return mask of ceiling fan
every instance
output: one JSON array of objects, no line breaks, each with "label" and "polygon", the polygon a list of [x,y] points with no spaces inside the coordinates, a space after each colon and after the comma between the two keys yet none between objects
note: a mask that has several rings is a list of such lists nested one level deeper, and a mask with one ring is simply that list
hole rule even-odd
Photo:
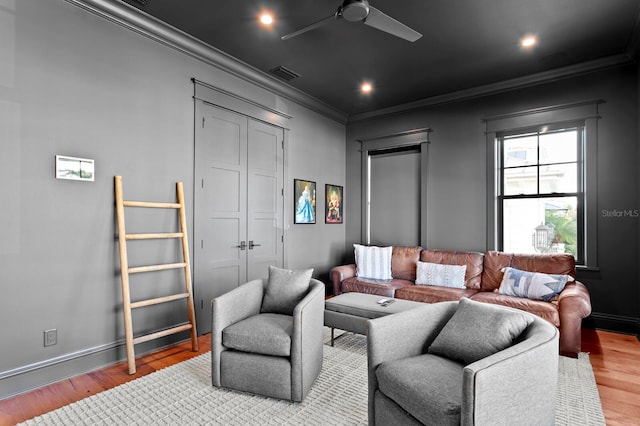
[{"label": "ceiling fan", "polygon": [[289,34],[282,36],[281,39],[286,40],[294,37],[329,23],[338,19],[344,19],[350,22],[361,22],[369,26],[406,40],[413,42],[422,37],[421,34],[375,8],[371,6],[367,0],[344,0],[343,4],[339,7],[335,13],[330,16]]}]

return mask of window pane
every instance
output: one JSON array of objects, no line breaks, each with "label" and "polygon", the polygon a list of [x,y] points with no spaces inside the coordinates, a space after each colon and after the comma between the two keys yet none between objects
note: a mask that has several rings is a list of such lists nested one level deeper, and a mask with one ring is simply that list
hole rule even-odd
[{"label": "window pane", "polygon": [[[536,199],[512,199],[503,201],[503,251],[514,253],[572,253],[577,259],[577,197],[552,197]],[[536,232],[536,228],[541,225],[545,225],[548,229],[540,228]]]},{"label": "window pane", "polygon": [[578,133],[577,129],[572,129],[574,130],[541,134],[540,137],[540,164],[566,162],[577,162]]},{"label": "window pane", "polygon": [[560,193],[573,192],[577,192],[577,166],[576,162],[571,164],[558,164],[543,166],[540,167],[540,193],[545,194],[556,192]]},{"label": "window pane", "polygon": [[537,167],[523,167],[508,169],[504,169],[504,195],[535,194],[537,193]]},{"label": "window pane", "polygon": [[503,143],[504,151],[504,157],[503,161],[504,167],[513,167],[537,164],[537,135],[526,135],[519,137],[505,138]]}]

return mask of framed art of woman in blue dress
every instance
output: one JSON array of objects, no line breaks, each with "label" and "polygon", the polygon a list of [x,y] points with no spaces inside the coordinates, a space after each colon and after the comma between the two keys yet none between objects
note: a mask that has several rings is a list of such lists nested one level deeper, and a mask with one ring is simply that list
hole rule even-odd
[{"label": "framed art of woman in blue dress", "polygon": [[316,182],[294,179],[294,197],[295,202],[294,209],[294,224],[312,224],[316,222],[315,206],[316,194]]}]

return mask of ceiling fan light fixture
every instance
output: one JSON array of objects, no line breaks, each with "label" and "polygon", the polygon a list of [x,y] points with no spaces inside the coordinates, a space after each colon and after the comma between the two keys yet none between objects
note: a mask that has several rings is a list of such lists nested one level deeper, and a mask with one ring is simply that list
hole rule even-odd
[{"label": "ceiling fan light fixture", "polygon": [[361,21],[367,17],[369,13],[369,6],[368,2],[361,0],[347,0],[341,7],[340,15],[346,20],[352,22],[357,22]]},{"label": "ceiling fan light fixture", "polygon": [[309,31],[323,26],[339,19],[343,19],[349,22],[363,23],[368,26],[379,30],[408,41],[413,42],[421,38],[422,34],[414,30],[381,11],[370,5],[368,0],[344,0],[342,5],[338,7],[337,11],[331,15],[327,17],[291,33],[282,36],[281,40],[287,40],[305,33]]}]

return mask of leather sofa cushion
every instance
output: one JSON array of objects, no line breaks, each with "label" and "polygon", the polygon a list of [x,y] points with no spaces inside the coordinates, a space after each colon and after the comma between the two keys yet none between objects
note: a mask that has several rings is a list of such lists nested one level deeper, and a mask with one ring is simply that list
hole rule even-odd
[{"label": "leather sofa cushion", "polygon": [[341,285],[341,293],[355,292],[369,294],[374,294],[389,297],[395,297],[395,293],[397,289],[415,285],[412,281],[398,279],[386,280],[381,280],[355,277],[351,277],[344,280]]},{"label": "leather sofa cushion", "polygon": [[469,297],[475,301],[483,302],[516,308],[536,315],[548,321],[557,327],[560,327],[560,316],[557,301],[549,302],[499,294],[495,292],[483,292],[481,291]]},{"label": "leather sofa cushion", "polygon": [[421,247],[410,247],[394,246],[393,250],[391,263],[392,277],[396,279],[415,281],[416,277],[416,273],[417,261],[420,259]]},{"label": "leather sofa cushion", "polygon": [[434,303],[446,301],[456,301],[463,297],[467,297],[469,298],[478,292],[478,290],[472,289],[462,289],[438,286],[420,285],[411,285],[396,290],[395,297],[397,298],[427,303]]},{"label": "leather sofa cushion", "polygon": [[466,251],[451,251],[443,250],[425,249],[420,255],[420,261],[442,264],[457,265],[466,265],[465,283],[465,287],[469,289],[480,289],[483,269],[483,254],[478,252]]},{"label": "leather sofa cushion", "polygon": [[499,288],[502,281],[503,275],[502,269],[505,267],[511,267],[530,272],[540,272],[550,274],[556,274],[576,276],[575,263],[575,258],[570,254],[513,254],[494,251],[490,251],[484,254],[484,268],[481,285],[483,291],[492,291]]},{"label": "leather sofa cushion", "polygon": [[222,344],[227,348],[249,353],[277,356],[290,356],[291,344],[291,336],[293,328],[293,317],[285,315],[269,313],[265,313],[252,316],[227,327],[222,332]]},{"label": "leather sofa cushion", "polygon": [[451,360],[430,354],[424,354],[418,356],[385,362],[380,365],[375,372],[379,388],[381,392],[425,425],[459,425],[461,416],[463,365]]}]

